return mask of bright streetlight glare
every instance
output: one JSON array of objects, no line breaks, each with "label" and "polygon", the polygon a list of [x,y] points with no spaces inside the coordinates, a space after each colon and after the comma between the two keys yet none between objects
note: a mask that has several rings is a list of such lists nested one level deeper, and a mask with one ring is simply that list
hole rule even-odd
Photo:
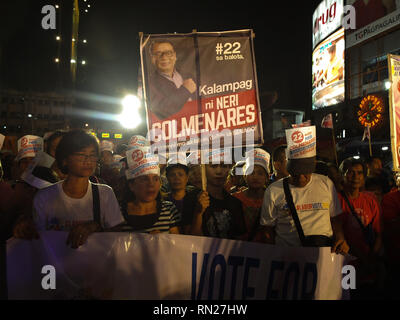
[{"label": "bright streetlight glare", "polygon": [[137,127],[137,126],[141,124],[142,120],[138,112],[138,110],[134,110],[130,109],[132,110],[124,110],[118,117],[118,119],[120,123],[124,128],[129,129],[133,129]]},{"label": "bright streetlight glare", "polygon": [[85,65],[86,63],[86,61],[84,59],[82,62],[82,65]]},{"label": "bright streetlight glare", "polygon": [[58,41],[62,38],[59,36],[57,36],[56,39]]},{"label": "bright streetlight glare", "polygon": [[392,84],[391,85],[391,81],[387,81],[386,80],[385,85],[386,90],[389,90],[390,89]]},{"label": "bright streetlight glare", "polygon": [[127,109],[136,109],[136,110],[140,108],[141,104],[139,98],[133,95],[128,95],[122,100],[122,104],[124,108],[124,110]]},{"label": "bright streetlight glare", "polygon": [[133,129],[137,127],[142,121],[139,114],[139,109],[141,104],[140,99],[133,95],[127,95],[122,101],[123,110],[122,112],[118,117],[119,122],[120,122],[123,127],[129,129]]}]

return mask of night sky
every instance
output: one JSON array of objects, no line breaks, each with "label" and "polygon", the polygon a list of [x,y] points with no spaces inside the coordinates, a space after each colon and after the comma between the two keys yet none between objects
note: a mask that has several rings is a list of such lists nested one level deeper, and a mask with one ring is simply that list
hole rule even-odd
[{"label": "night sky", "polygon": [[[139,32],[150,33],[190,33],[194,28],[198,31],[221,31],[252,28],[256,36],[254,41],[255,47],[256,63],[261,100],[264,92],[277,91],[279,96],[276,106],[306,110],[311,108],[311,91],[312,13],[320,1],[216,1],[127,1],[87,0],[92,5],[88,13],[81,14],[80,37],[88,39],[88,45],[84,52],[87,63],[85,74],[78,88],[85,92],[121,97],[127,91],[136,92],[139,61]],[[55,44],[53,31],[45,31],[40,28],[41,15],[40,10],[41,0],[33,1],[16,0],[11,3],[0,5],[2,17],[0,39],[2,46],[2,88],[28,89],[44,91],[51,91],[54,84],[54,58]],[[80,0],[81,5],[86,4]]]}]

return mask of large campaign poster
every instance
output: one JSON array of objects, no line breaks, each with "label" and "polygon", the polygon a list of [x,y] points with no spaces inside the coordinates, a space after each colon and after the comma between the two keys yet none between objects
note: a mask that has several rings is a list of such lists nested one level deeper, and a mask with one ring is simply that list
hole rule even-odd
[{"label": "large campaign poster", "polygon": [[337,104],[344,101],[345,97],[345,35],[344,28],[342,28],[319,44],[315,49],[313,53],[312,78],[312,92],[313,110]]},{"label": "large campaign poster", "polygon": [[350,5],[354,7],[356,20],[356,30],[348,30],[346,34],[346,47],[349,48],[365,41],[400,24],[400,0],[346,0],[346,5]]},{"label": "large campaign poster", "polygon": [[135,300],[310,300],[337,300],[348,298],[348,290],[342,288],[345,275],[341,272],[346,262],[343,256],[331,253],[331,248],[307,248],[283,247],[247,242],[200,237],[164,234],[153,235],[134,233],[97,233],[90,236],[86,244],[77,249],[72,249],[66,245],[67,232],[48,231],[40,234],[40,239],[30,241],[10,239],[7,244],[7,264],[8,296],[10,300],[38,299],[42,300],[87,299],[116,300],[130,299]]},{"label": "large campaign poster", "polygon": [[400,56],[388,55],[389,63],[388,62],[390,79],[392,85],[390,91],[390,109],[391,131],[391,140],[393,160],[393,170],[399,172],[400,172]]},{"label": "large campaign poster", "polygon": [[251,130],[254,134],[254,145],[259,145],[263,143],[262,125],[255,62],[252,30],[243,30],[239,31],[213,32],[195,32],[188,34],[140,35],[142,80],[148,127],[152,143],[165,142],[169,150],[173,144],[180,146],[197,143],[203,134],[210,133],[214,135],[229,130],[233,137],[239,135],[245,140],[245,133]]}]

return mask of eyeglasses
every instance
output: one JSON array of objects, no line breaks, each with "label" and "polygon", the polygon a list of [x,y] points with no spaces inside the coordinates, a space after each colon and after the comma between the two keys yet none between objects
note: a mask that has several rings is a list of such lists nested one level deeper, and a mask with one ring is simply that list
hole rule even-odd
[{"label": "eyeglasses", "polygon": [[169,58],[173,56],[175,52],[171,50],[167,50],[169,51],[159,51],[152,53],[152,56],[159,58],[160,58],[164,55],[168,58]]},{"label": "eyeglasses", "polygon": [[99,160],[99,156],[98,155],[94,155],[76,154],[72,154],[72,157],[76,160],[80,162],[83,162],[89,160],[91,162],[97,162]]}]

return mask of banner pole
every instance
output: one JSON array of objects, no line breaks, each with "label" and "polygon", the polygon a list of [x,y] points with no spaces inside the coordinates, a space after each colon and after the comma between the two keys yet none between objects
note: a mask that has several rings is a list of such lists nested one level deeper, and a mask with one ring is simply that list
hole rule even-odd
[{"label": "banner pole", "polygon": [[206,169],[204,164],[201,164],[201,168],[202,182],[202,187],[203,191],[207,192],[207,182],[206,173]]}]

